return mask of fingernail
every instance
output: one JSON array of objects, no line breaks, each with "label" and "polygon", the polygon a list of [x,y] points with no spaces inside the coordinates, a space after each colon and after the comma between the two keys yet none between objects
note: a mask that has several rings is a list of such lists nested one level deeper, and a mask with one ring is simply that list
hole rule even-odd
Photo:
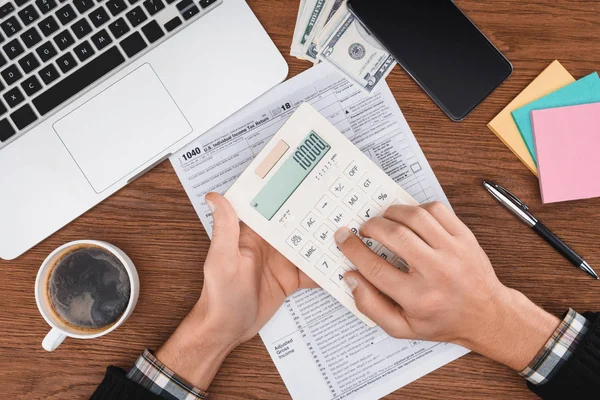
[{"label": "fingernail", "polygon": [[358,281],[354,277],[348,276],[350,277],[344,277],[344,281],[347,286],[353,291],[355,290],[358,285]]},{"label": "fingernail", "polygon": [[337,243],[341,243],[340,244],[345,242],[351,234],[351,232],[350,230],[346,228],[342,228],[335,233],[334,237]]},{"label": "fingernail", "polygon": [[214,213],[215,209],[216,208],[214,203],[211,201],[207,199],[206,200],[207,205],[210,210],[210,211]]}]

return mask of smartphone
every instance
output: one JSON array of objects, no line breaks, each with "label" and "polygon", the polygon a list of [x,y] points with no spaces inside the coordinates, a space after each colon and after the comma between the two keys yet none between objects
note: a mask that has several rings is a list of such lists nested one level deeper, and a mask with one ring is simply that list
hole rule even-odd
[{"label": "smartphone", "polygon": [[353,14],[392,55],[396,60],[446,114],[454,121],[462,120],[512,73],[512,65],[502,54],[451,0],[348,0],[348,5]]}]

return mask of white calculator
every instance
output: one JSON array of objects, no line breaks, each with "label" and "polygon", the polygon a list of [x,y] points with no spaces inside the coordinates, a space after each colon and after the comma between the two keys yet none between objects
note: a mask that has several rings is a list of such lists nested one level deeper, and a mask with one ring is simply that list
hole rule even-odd
[{"label": "white calculator", "polygon": [[[346,226],[359,236],[360,226],[371,218],[380,214],[392,204],[419,204],[415,200],[354,146],[341,132],[309,104],[302,104],[225,194],[242,220],[282,254],[369,326],[376,326],[373,322],[357,310],[351,291],[344,283],[343,278],[345,272],[356,268],[335,245],[334,234],[340,227]],[[374,240],[361,237],[366,246],[399,268],[405,267],[403,260]]]}]

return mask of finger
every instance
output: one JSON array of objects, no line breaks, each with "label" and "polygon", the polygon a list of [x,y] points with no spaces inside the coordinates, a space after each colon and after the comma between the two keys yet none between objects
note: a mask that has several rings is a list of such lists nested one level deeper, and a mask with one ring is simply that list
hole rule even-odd
[{"label": "finger", "polygon": [[418,206],[400,205],[394,205],[386,210],[383,216],[388,219],[405,225],[418,235],[421,239],[431,247],[437,249],[441,248],[450,240],[451,236],[448,232],[438,221],[435,217],[424,208]]},{"label": "finger", "polygon": [[346,228],[342,228],[336,232],[335,237],[337,245],[344,254],[358,269],[364,277],[380,290],[399,303],[405,292],[405,288],[409,279],[409,275],[397,269],[369,249],[359,238]]},{"label": "finger", "polygon": [[467,232],[470,232],[469,228],[458,218],[454,212],[441,202],[432,202],[421,205],[422,208],[429,212],[450,235],[455,236],[460,236]]},{"label": "finger", "polygon": [[376,217],[371,219],[362,226],[361,232],[367,237],[372,238],[381,243],[396,255],[404,259],[410,266],[417,266],[424,256],[432,255],[434,250],[420,237],[411,229],[402,223],[395,222],[386,218]]},{"label": "finger", "polygon": [[298,270],[299,276],[299,287],[300,289],[319,288],[320,286],[315,282],[307,275],[302,271]]},{"label": "finger", "polygon": [[207,206],[211,209],[214,221],[213,225],[211,249],[215,249],[216,251],[229,253],[238,250],[240,234],[240,226],[237,214],[227,199],[217,193],[208,193],[206,197]]},{"label": "finger", "polygon": [[411,329],[404,316],[402,308],[384,295],[364,277],[360,273],[354,272],[347,272],[344,277],[344,282],[351,288],[358,310],[377,324],[385,331],[393,337],[409,339],[413,336]]}]

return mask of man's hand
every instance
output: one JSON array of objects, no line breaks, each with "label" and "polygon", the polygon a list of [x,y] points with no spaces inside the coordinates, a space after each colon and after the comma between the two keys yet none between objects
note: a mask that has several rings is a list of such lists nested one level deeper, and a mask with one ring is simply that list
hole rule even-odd
[{"label": "man's hand", "polygon": [[225,198],[215,193],[210,193],[205,197],[213,213],[214,222],[212,243],[204,267],[204,284],[200,299],[172,336],[157,353],[157,358],[181,376],[202,389],[207,388],[225,357],[234,347],[254,337],[283,303],[285,299],[299,288],[316,287],[315,283],[248,227],[239,223],[236,213]]},{"label": "man's hand", "polygon": [[559,324],[559,320],[536,306],[520,293],[503,286],[499,281],[487,256],[472,233],[450,210],[440,203],[431,203],[419,207],[398,205],[390,207],[383,216],[371,219],[362,227],[361,235],[374,239],[405,260],[410,267],[408,272],[402,272],[371,251],[347,229],[341,229],[335,236],[339,247],[359,270],[345,274],[345,281],[353,290],[358,309],[378,324],[391,335],[398,338],[409,338],[457,343],[518,370],[523,369],[537,353]]}]

